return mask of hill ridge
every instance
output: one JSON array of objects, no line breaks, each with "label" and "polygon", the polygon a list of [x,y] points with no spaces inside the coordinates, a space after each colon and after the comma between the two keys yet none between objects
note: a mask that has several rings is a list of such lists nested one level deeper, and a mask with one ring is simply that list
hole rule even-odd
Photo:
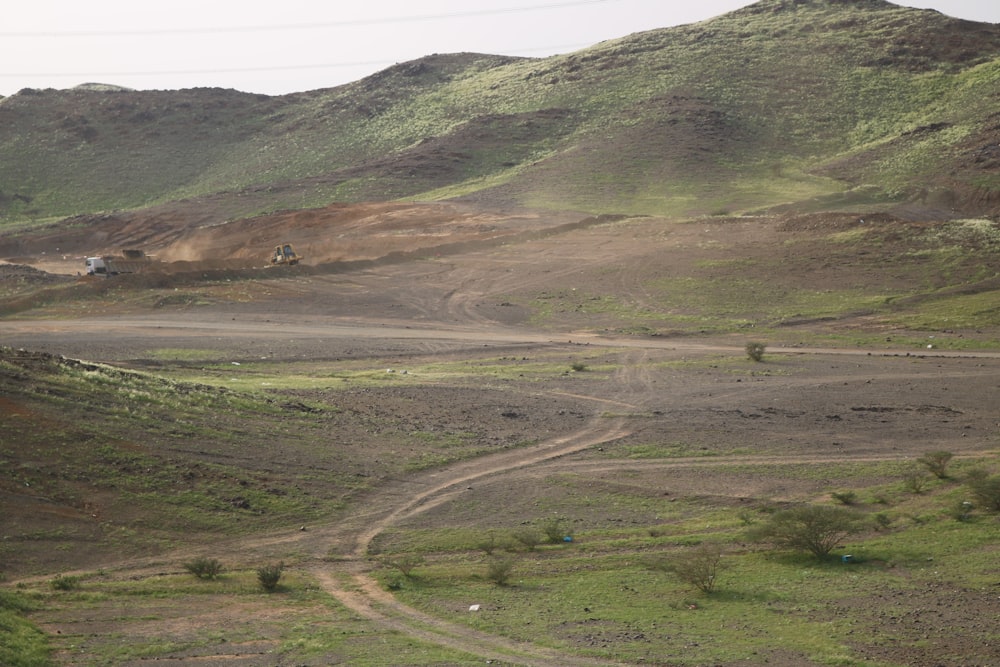
[{"label": "hill ridge", "polygon": [[[211,194],[229,196],[226,216],[248,216],[286,208],[318,207],[334,201],[457,199],[547,209],[606,213],[687,215],[799,205],[862,188],[873,205],[900,203],[933,191],[968,214],[997,214],[991,199],[1000,186],[994,166],[973,157],[998,139],[989,101],[1000,91],[1000,26],[958,20],[933,11],[904,8],[882,0],[765,0],[704,22],[638,33],[567,54],[538,59],[474,53],[434,54],[396,65],[347,85],[274,97],[216,88],[136,92],[90,84],[65,91],[27,89],[0,101],[0,223],[145,207]],[[801,21],[802,11],[814,14],[815,20]]]}]

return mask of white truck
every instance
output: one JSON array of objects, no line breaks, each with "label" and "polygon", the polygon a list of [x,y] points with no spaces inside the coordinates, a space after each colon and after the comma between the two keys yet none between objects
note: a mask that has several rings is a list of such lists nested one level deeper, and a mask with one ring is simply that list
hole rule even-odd
[{"label": "white truck", "polygon": [[151,257],[145,254],[143,250],[127,249],[122,251],[122,256],[116,256],[110,255],[89,257],[85,258],[86,275],[111,276],[126,273],[137,273],[146,269],[152,261]]}]

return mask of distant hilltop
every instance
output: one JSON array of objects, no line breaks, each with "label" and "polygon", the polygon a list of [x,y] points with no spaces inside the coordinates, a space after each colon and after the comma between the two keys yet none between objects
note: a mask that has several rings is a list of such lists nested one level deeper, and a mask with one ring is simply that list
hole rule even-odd
[{"label": "distant hilltop", "polygon": [[96,91],[103,92],[133,92],[134,89],[118,85],[92,82],[80,84],[72,88],[75,90]]}]

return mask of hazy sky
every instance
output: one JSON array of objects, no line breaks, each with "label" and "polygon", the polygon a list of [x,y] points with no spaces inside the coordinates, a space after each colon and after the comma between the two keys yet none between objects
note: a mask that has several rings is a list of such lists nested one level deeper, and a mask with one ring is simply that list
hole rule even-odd
[{"label": "hazy sky", "polygon": [[[455,0],[376,0],[341,2],[309,0],[171,0],[159,3],[134,0],[19,0],[5,4],[0,29],[0,95],[10,95],[23,88],[68,88],[84,82],[112,83],[139,89],[172,89],[212,85],[255,93],[280,94],[329,87],[361,78],[393,64],[432,54],[467,51],[537,57],[569,52],[635,32],[704,20],[753,3],[746,0]],[[953,16],[1000,24],[1000,0],[900,0],[899,5],[934,9]]]}]

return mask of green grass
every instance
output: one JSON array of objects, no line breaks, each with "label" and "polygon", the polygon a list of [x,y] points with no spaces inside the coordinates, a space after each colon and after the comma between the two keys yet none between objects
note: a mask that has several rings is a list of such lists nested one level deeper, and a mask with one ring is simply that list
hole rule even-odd
[{"label": "green grass", "polygon": [[19,593],[7,590],[0,590],[0,664],[12,667],[47,667],[53,664],[50,658],[51,648],[48,637],[25,617],[25,614],[37,609],[37,604]]},{"label": "green grass", "polygon": [[[714,457],[681,441],[636,438],[592,455],[639,463],[604,479],[566,473],[540,477],[498,508],[464,495],[453,507],[455,519],[436,529],[419,518],[395,526],[375,539],[370,554],[379,579],[406,603],[460,624],[576,654],[634,663],[668,660],[691,665],[797,657],[821,664],[888,666],[862,657],[855,645],[873,640],[878,610],[868,606],[877,594],[893,600],[901,614],[919,608],[907,597],[936,586],[970,596],[995,585],[996,517],[977,510],[965,523],[951,518],[951,509],[967,492],[957,480],[974,465],[995,466],[994,459],[955,461],[953,480],[929,481],[923,494],[908,493],[902,485],[903,462],[856,462],[767,465],[712,462]],[[85,480],[99,490],[120,492],[122,505],[142,513],[128,522],[106,526],[103,538],[124,552],[176,546],[181,537],[257,534],[310,521],[334,521],[353,480],[323,472],[324,462],[301,467],[299,455],[349,457],[351,449],[329,446],[351,412],[336,410],[336,391],[309,399],[316,412],[281,407],[295,393],[243,393],[102,366],[38,357],[26,361],[8,349],[0,357],[5,399],[39,412],[0,422],[0,457],[5,463],[5,484],[28,484],[42,496],[75,508],[81,506],[70,483]],[[80,575],[69,590],[55,590],[49,577],[20,589],[11,632],[26,641],[62,652],[85,643],[88,659],[104,665],[167,656],[180,652],[218,651],[245,642],[259,642],[288,662],[317,660],[355,664],[461,664],[475,658],[378,628],[331,600],[289,556],[288,576],[275,596],[261,593],[244,553],[216,553],[227,569],[219,579],[205,582],[178,572],[183,564],[158,564],[159,575],[122,580],[102,573]],[[856,491],[858,511],[886,516],[889,524],[850,538],[837,553],[853,553],[856,563],[822,562],[747,542],[745,523],[765,520],[773,500],[666,495],[644,468],[651,462],[695,455],[705,470],[753,479],[769,476],[808,481],[830,491]],[[478,454],[474,429],[434,428],[406,422],[374,419],[365,425],[381,430],[371,443],[392,442],[393,467],[376,467],[367,453],[365,473],[388,476]],[[644,561],[706,541],[722,541],[728,550],[716,593],[703,596],[669,575],[650,571]],[[469,359],[436,368],[474,382],[497,373],[540,371],[540,376],[559,377],[578,357],[561,350],[530,359],[470,353]],[[556,517],[575,533],[573,543],[509,548],[515,530],[540,527]],[[743,358],[713,356],[662,364],[664,369],[746,374],[761,368]],[[26,612],[32,622],[49,625],[68,618],[103,618],[118,628],[112,634],[70,629],[44,640],[22,623]],[[499,587],[488,581],[482,542],[493,533],[500,553],[516,558],[511,586]],[[278,422],[282,447],[261,465],[251,437]],[[40,530],[17,544],[71,545],[83,538],[68,530]],[[376,563],[384,555],[422,557],[410,578]],[[573,377],[600,379],[608,371],[606,353],[587,352],[587,368]],[[32,386],[14,380],[30,361]],[[287,369],[311,387],[306,365]],[[196,608],[201,622],[175,629]],[[280,375],[266,364],[251,364],[254,373]],[[183,456],[167,456],[171,447],[183,447]],[[83,415],[101,425],[91,432]],[[467,612],[470,604],[483,605],[479,614]],[[233,506],[239,496],[249,507]]]},{"label": "green grass", "polygon": [[414,359],[405,361],[393,360],[339,363],[335,364],[256,361],[220,362],[210,359],[213,363],[199,364],[196,369],[178,367],[162,369],[161,373],[186,382],[216,386],[257,394],[278,391],[318,389],[346,390],[363,387],[410,386],[421,384],[460,384],[464,382],[505,381],[533,382],[547,380],[574,372],[574,365],[584,364],[586,371],[581,377],[599,381],[614,369],[612,365],[599,362],[605,356],[603,352],[590,355],[570,355],[563,353],[535,355],[531,358],[505,357],[474,357],[448,362]]},{"label": "green grass", "polygon": [[[994,328],[1000,325],[1000,307],[998,303],[999,290],[991,290],[982,293],[950,296],[939,300],[930,300],[917,305],[908,313],[884,318],[889,322],[901,327],[912,330],[937,331],[960,329]],[[947,338],[934,340],[935,347],[948,347],[962,342]]]},{"label": "green grass", "polygon": [[[878,641],[872,624],[880,609],[858,604],[875,593],[898,602],[897,614],[907,614],[909,592],[940,585],[976,590],[995,584],[995,516],[980,514],[968,523],[948,517],[947,507],[962,493],[962,485],[943,483],[918,496],[899,493],[887,511],[895,518],[888,529],[873,530],[851,538],[828,561],[746,545],[744,527],[735,510],[685,503],[654,529],[600,529],[577,525],[575,543],[514,549],[515,565],[511,585],[499,588],[486,578],[486,554],[475,548],[476,538],[486,536],[472,528],[432,530],[398,528],[380,538],[383,547],[397,554],[420,553],[426,562],[402,582],[387,569],[379,572],[384,584],[398,587],[394,595],[425,611],[485,631],[562,649],[632,663],[666,659],[688,665],[741,661],[763,663],[774,650],[822,664],[880,666],[888,663],[861,658],[854,648],[857,642]],[[646,569],[643,556],[685,548],[704,539],[721,540],[728,546],[716,591],[709,595],[695,592],[669,575]],[[899,473],[898,465],[792,466],[787,472],[811,478],[836,478],[845,484]],[[502,530],[492,530],[499,544],[512,543]],[[855,560],[849,564],[839,562],[841,553],[851,553]],[[481,604],[481,613],[463,611],[470,603]],[[883,493],[877,485],[864,487],[866,493]],[[613,501],[631,504],[622,492]],[[586,513],[585,505],[577,504],[576,511]],[[880,505],[861,510],[873,513]]]},{"label": "green grass", "polygon": [[163,361],[204,361],[217,359],[225,354],[218,350],[190,348],[159,348],[147,351],[147,353],[151,358]]},{"label": "green grass", "polygon": [[617,296],[591,294],[580,291],[563,291],[541,294],[530,303],[533,313],[531,322],[538,326],[564,325],[566,320],[589,320],[592,328],[612,328],[619,331],[656,331],[714,333],[735,333],[751,327],[765,330],[788,321],[838,317],[859,312],[875,311],[885,308],[888,295],[883,293],[872,294],[860,289],[830,290],[798,289],[764,281],[728,275],[716,278],[684,277],[657,280],[648,284],[647,291],[656,301],[652,304],[631,304]]},{"label": "green grass", "polygon": [[[238,562],[218,579],[202,580],[186,574],[165,574],[121,580],[99,574],[86,575],[79,591],[61,594],[44,588],[24,587],[20,605],[33,610],[36,617],[55,620],[79,614],[114,625],[116,631],[97,634],[69,625],[48,640],[38,632],[38,660],[31,659],[30,646],[16,636],[0,645],[0,657],[8,647],[17,651],[2,663],[14,667],[48,667],[48,647],[81,656],[91,664],[119,664],[127,661],[164,659],[184,652],[193,655],[229,654],[246,649],[251,655],[267,650],[285,661],[306,661],[318,658],[374,667],[404,660],[412,664],[452,664],[469,660],[469,656],[388,631],[376,630],[318,590],[316,583],[297,569],[287,569],[275,594],[262,593],[254,569]],[[201,609],[197,622],[190,622],[190,610]]]}]

